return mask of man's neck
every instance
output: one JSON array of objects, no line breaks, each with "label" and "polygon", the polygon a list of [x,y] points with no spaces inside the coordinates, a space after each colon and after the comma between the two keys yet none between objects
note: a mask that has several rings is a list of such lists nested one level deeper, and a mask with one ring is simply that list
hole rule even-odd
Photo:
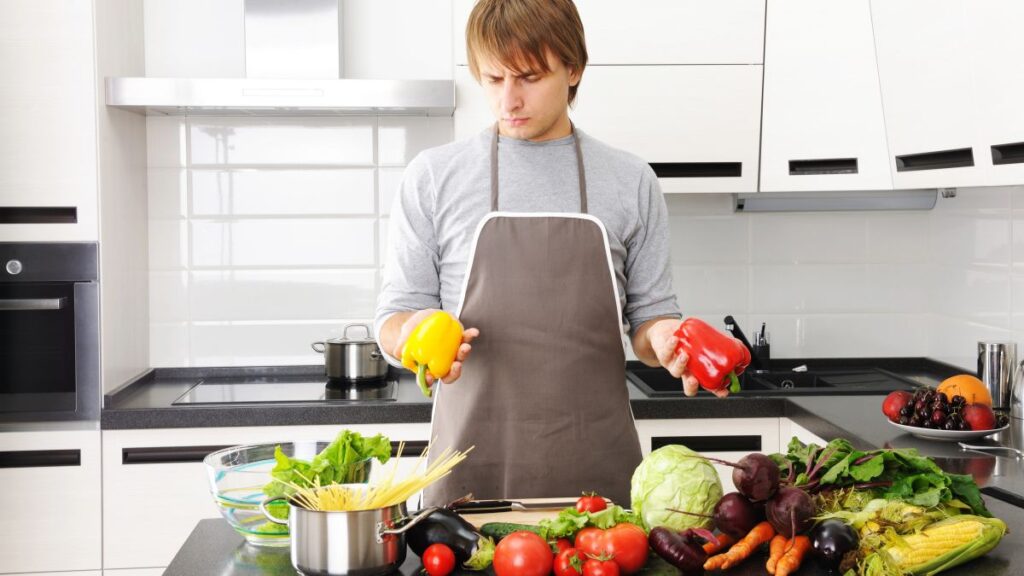
[{"label": "man's neck", "polygon": [[[566,137],[572,134],[572,126],[567,111],[548,129],[534,137],[525,139],[528,141],[533,142],[543,142]],[[515,136],[504,133],[499,125],[499,133],[501,136],[515,138]]]}]

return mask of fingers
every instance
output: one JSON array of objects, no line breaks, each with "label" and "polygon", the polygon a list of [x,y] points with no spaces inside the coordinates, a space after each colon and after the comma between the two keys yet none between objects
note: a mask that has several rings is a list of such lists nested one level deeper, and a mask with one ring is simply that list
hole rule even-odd
[{"label": "fingers", "polygon": [[456,355],[456,362],[464,362],[468,356],[472,348],[470,344],[466,343],[462,343],[459,348]]},{"label": "fingers", "polygon": [[461,375],[462,362],[457,361],[452,364],[448,374],[441,380],[446,384],[451,384],[458,380]]},{"label": "fingers", "polygon": [[722,389],[714,391],[715,395],[720,398],[724,398],[728,396],[730,392],[728,388],[722,388]]},{"label": "fingers", "polygon": [[[672,335],[664,343],[653,347],[657,358],[660,365],[668,367],[672,364],[674,359],[673,356],[679,341],[678,337]],[[676,377],[679,377],[679,374],[672,374]]]},{"label": "fingers", "polygon": [[697,380],[693,375],[687,375],[682,379],[683,383],[684,394],[689,397],[695,396],[699,389],[699,384]]},{"label": "fingers", "polygon": [[463,333],[463,342],[467,344],[471,342],[474,339],[479,336],[480,332],[478,328],[468,328]]},{"label": "fingers", "polygon": [[670,361],[668,364],[663,364],[674,377],[678,378],[682,378],[684,375],[688,361],[688,354],[684,351],[680,351]]}]

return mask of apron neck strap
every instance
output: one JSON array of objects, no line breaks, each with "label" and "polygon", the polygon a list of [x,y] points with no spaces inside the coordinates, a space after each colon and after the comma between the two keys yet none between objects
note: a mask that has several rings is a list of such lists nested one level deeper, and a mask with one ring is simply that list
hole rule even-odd
[{"label": "apron neck strap", "polygon": [[[498,202],[499,198],[498,187],[498,144],[499,126],[497,121],[494,126],[490,153],[491,175],[491,211],[498,211]],[[586,183],[583,159],[579,138],[575,131],[574,125],[571,123],[571,132],[574,142],[574,148],[577,160],[581,213],[587,213],[587,204]]]}]

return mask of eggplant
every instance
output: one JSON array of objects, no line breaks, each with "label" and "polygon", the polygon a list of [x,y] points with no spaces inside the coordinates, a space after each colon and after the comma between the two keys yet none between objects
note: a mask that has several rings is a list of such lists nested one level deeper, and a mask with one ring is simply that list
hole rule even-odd
[{"label": "eggplant", "polygon": [[443,543],[452,550],[459,564],[473,570],[483,570],[492,563],[495,546],[493,539],[483,535],[471,524],[451,509],[441,507],[437,509],[408,530],[406,534],[406,540],[409,547],[417,556],[421,556],[430,544]]}]

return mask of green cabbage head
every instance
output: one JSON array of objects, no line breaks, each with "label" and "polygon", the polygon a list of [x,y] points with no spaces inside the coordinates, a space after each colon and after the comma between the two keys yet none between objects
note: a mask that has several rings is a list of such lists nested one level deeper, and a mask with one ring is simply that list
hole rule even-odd
[{"label": "green cabbage head", "polygon": [[641,518],[647,531],[660,525],[679,531],[692,527],[712,528],[712,519],[670,511],[671,508],[710,516],[716,504],[723,494],[722,486],[717,472],[711,464],[697,453],[682,445],[666,445],[650,453],[635,470],[631,482],[631,507]]}]

